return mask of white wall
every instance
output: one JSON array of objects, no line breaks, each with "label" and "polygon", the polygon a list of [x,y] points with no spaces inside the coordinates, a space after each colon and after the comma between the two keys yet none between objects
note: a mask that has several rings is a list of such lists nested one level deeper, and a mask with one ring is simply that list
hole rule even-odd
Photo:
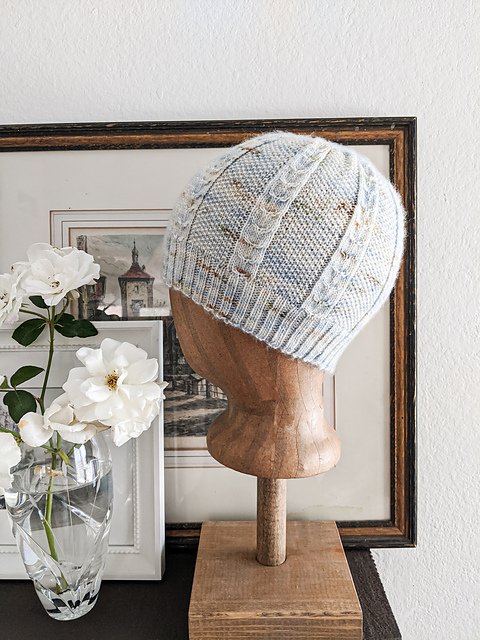
[{"label": "white wall", "polygon": [[379,550],[374,556],[405,640],[473,640],[480,638],[478,608],[474,609],[475,565],[478,561],[478,433],[480,419],[478,342],[479,310],[479,101],[478,80],[480,13],[475,1],[401,0],[392,3],[379,0],[289,0],[202,0],[0,0],[0,123],[10,123],[237,118],[418,115],[418,352],[419,538],[416,550]]}]

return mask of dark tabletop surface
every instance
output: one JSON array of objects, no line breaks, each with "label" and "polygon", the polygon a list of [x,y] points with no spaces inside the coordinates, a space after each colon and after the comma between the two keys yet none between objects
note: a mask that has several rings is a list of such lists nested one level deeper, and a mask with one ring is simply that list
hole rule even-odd
[{"label": "dark tabletop surface", "polygon": [[[98,601],[92,611],[78,620],[63,622],[50,619],[43,609],[29,581],[0,581],[0,640],[76,640],[188,640],[188,606],[195,565],[196,553],[185,551],[167,551],[166,571],[162,581],[106,581],[102,584]],[[369,551],[348,551],[347,556],[364,615],[364,640],[400,640],[400,634]]]}]

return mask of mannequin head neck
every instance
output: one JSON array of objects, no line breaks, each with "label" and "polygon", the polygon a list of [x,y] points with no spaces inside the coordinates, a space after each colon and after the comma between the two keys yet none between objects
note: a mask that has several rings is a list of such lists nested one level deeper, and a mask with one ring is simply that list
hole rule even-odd
[{"label": "mannequin head neck", "polygon": [[227,467],[256,476],[270,478],[286,478],[307,477],[323,473],[336,465],[340,455],[340,443],[337,435],[324,418],[322,391],[324,372],[303,361],[293,359],[238,329],[219,320],[178,291],[170,289],[170,299],[176,328],[183,352],[189,364],[197,373],[222,389],[228,397],[228,409],[215,420],[210,427],[207,438],[208,449],[212,456]]}]

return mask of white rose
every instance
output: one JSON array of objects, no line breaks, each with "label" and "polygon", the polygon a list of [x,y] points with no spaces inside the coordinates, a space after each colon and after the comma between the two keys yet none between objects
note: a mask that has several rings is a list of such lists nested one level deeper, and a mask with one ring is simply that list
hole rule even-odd
[{"label": "white rose", "polygon": [[162,391],[167,383],[157,383],[158,363],[156,359],[148,359],[145,351],[127,342],[119,342],[106,337],[99,349],[81,348],[77,353],[77,357],[86,366],[72,369],[63,387],[73,407],[78,420],[85,422],[98,421],[107,426],[112,427],[112,435],[115,443],[119,446],[132,437],[136,437],[149,428],[153,420],[159,412],[163,395]]},{"label": "white rose", "polygon": [[37,447],[41,446],[47,442],[53,434],[53,431],[46,416],[33,412],[27,412],[18,423],[21,438],[26,444],[32,447]]},{"label": "white rose", "polygon": [[64,394],[52,403],[46,410],[44,416],[33,412],[29,412],[23,416],[18,425],[22,439],[28,445],[34,447],[43,446],[53,435],[56,430],[64,440],[77,444],[83,444],[92,438],[102,426],[88,423],[84,423],[77,420],[73,408],[68,402],[66,394]]},{"label": "white rose", "polygon": [[9,323],[14,322],[18,319],[18,314],[26,292],[21,288],[21,282],[22,276],[25,270],[24,266],[19,264],[14,266],[11,273],[0,274],[0,326],[5,322]]},{"label": "white rose", "polygon": [[72,406],[68,401],[67,395],[64,394],[57,399],[45,413],[52,429],[58,432],[63,439],[69,442],[77,444],[84,444],[94,436],[99,431],[106,428],[97,423],[87,423],[79,421],[76,417]]},{"label": "white rose", "polygon": [[29,262],[27,270],[23,276],[21,281],[27,295],[40,295],[48,306],[54,306],[69,294],[72,298],[77,295],[76,289],[87,284],[93,284],[95,279],[99,279],[100,271],[100,266],[94,263],[92,256],[83,251],[70,247],[59,249],[43,243],[31,245],[27,253]]},{"label": "white rose", "polygon": [[11,487],[13,476],[9,471],[21,461],[21,453],[13,435],[8,433],[0,432],[0,492]]},{"label": "white rose", "polygon": [[[159,414],[161,401],[162,397],[154,401],[145,400],[143,403],[139,398],[136,402],[129,403],[129,412],[124,411],[124,420],[115,424],[111,429],[112,438],[115,445],[120,446],[132,438],[136,438],[149,428],[155,417]],[[164,382],[162,388],[168,384]]]}]

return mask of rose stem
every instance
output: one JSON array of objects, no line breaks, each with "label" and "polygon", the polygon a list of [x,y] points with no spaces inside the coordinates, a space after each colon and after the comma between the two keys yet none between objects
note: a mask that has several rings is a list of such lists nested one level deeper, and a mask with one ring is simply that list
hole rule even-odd
[{"label": "rose stem", "polygon": [[[44,527],[48,543],[51,557],[58,563],[58,555],[56,551],[54,538],[51,523],[53,500],[53,494],[52,490],[54,477],[50,478],[47,492],[45,516],[42,522]],[[48,379],[52,363],[54,350],[55,312],[55,305],[48,312],[49,336],[49,352],[47,366],[45,372],[44,381],[39,401],[42,416],[45,411],[45,394],[47,389]],[[66,581],[62,572],[60,570],[61,576],[61,588],[57,583],[56,588],[57,593],[66,588]],[[56,463],[57,457],[56,453],[52,452],[52,463],[51,465],[52,471],[56,469]],[[57,439],[56,448],[60,449],[60,436],[57,432]],[[54,449],[53,439],[50,439],[51,448]]]}]

